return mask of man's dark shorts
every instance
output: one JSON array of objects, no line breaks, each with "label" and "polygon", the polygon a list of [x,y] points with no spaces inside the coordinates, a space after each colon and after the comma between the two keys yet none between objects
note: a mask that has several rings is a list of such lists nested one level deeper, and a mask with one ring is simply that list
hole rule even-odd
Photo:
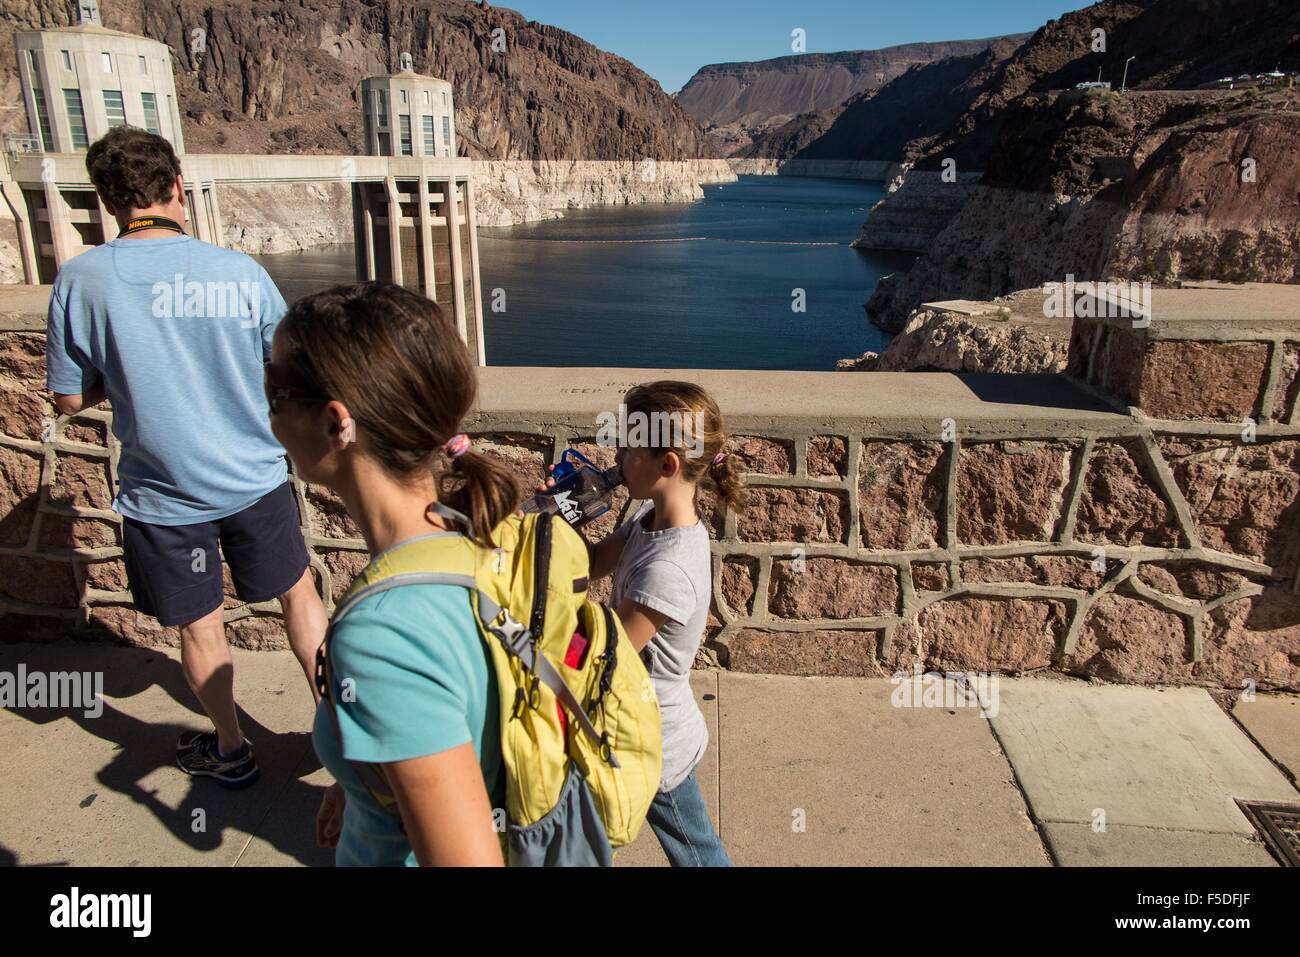
[{"label": "man's dark shorts", "polygon": [[157,618],[162,625],[172,627],[191,623],[221,607],[224,601],[221,555],[229,567],[237,596],[248,604],[266,601],[284,594],[300,579],[310,563],[300,527],[299,512],[291,484],[287,482],[242,511],[219,520],[179,526],[162,526],[124,518],[124,562],[136,609]]}]

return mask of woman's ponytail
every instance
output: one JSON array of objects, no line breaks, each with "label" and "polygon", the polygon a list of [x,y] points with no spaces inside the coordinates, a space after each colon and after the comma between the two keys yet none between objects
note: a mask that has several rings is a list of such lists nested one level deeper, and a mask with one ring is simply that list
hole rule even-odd
[{"label": "woman's ponytail", "polygon": [[472,523],[475,540],[486,547],[496,547],[492,537],[493,530],[518,507],[522,497],[519,485],[513,473],[494,458],[470,450],[450,460],[450,467],[443,470],[438,479],[438,495],[441,502],[467,516]]}]

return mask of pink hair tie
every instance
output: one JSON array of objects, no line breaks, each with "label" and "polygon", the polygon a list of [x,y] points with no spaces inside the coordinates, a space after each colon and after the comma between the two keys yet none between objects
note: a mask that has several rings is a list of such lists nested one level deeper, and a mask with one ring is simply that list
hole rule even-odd
[{"label": "pink hair tie", "polygon": [[712,465],[717,465],[721,463],[727,456],[727,454],[722,452],[718,452],[715,456],[712,461]]},{"label": "pink hair tie", "polygon": [[445,453],[453,459],[458,458],[467,452],[471,445],[471,438],[462,432],[451,437],[442,447]]}]

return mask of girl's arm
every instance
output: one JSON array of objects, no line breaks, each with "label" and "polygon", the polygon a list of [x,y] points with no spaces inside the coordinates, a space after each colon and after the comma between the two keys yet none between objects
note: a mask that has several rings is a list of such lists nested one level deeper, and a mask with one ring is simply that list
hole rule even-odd
[{"label": "girl's arm", "polygon": [[639,654],[642,650],[670,618],[667,616],[629,599],[624,599],[617,610],[632,645]]},{"label": "girl's arm", "polygon": [[589,579],[593,581],[603,578],[613,573],[616,569],[622,554],[626,540],[620,527],[617,528],[597,544],[588,543],[589,563]]},{"label": "girl's arm", "polygon": [[503,866],[501,844],[493,825],[493,815],[478,759],[471,742],[466,743],[442,752],[383,765],[397,801],[408,838],[421,866]]}]

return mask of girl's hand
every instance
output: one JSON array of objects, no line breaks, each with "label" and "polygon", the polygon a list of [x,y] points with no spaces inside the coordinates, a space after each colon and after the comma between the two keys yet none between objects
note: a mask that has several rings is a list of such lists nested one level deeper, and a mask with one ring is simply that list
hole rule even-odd
[{"label": "girl's hand", "polygon": [[[545,481],[534,488],[537,493],[546,493],[556,485],[556,482],[552,475],[548,475]],[[524,514],[521,507],[514,512],[515,516],[520,517]],[[553,473],[555,465],[548,465],[547,468],[548,473]]]},{"label": "girl's hand", "polygon": [[333,783],[326,790],[316,820],[316,838],[318,846],[332,848],[337,847],[341,833],[346,797],[339,783]]},{"label": "girl's hand", "polygon": [[554,465],[547,465],[548,476],[543,483],[539,484],[536,488],[537,493],[545,493],[555,486],[556,484],[553,474],[555,467]]}]

